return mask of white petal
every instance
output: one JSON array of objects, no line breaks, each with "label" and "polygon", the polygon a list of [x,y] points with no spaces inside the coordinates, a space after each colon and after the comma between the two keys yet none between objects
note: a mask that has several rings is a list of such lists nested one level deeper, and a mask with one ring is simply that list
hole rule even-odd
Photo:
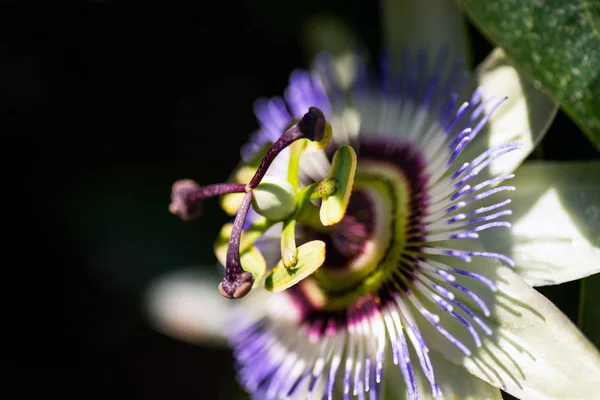
[{"label": "white petal", "polygon": [[[490,174],[507,174],[515,170],[541,140],[555,116],[559,105],[532,84],[529,79],[512,66],[510,60],[501,48],[496,48],[478,67],[473,78],[465,85],[463,99],[471,95],[476,86],[482,86],[484,90],[484,100],[493,97],[497,99],[508,97],[494,112],[483,131],[478,134],[476,140],[466,148],[465,154],[460,159],[472,159],[488,148],[512,141],[519,141],[524,146],[519,150],[499,158],[492,162],[489,168]],[[495,102],[491,101],[485,109],[489,111]]]},{"label": "white petal", "polygon": [[512,202],[510,206],[513,211],[513,226],[511,230],[492,229],[484,238],[487,248],[507,254],[515,260],[517,273],[530,284],[538,285],[556,284],[577,279],[600,272],[600,162],[555,163],[545,162],[527,163],[521,167],[510,184],[518,189],[511,193]]},{"label": "white petal", "polygon": [[452,400],[452,399],[471,400],[501,400],[502,396],[500,390],[486,382],[472,375],[465,368],[458,368],[434,351],[430,351],[430,356],[434,369],[436,381],[442,393],[441,399]]},{"label": "white petal", "polygon": [[460,61],[464,62],[464,68],[468,68],[470,64],[470,56],[469,43],[465,18],[457,6],[452,1],[426,0],[384,0],[382,4],[382,15],[384,19],[384,28],[385,44],[390,47],[392,57],[397,57],[402,50],[414,51],[420,49],[424,49],[430,54],[429,62],[434,63],[435,55],[443,46],[447,46],[450,54],[448,65]]},{"label": "white petal", "polygon": [[[469,342],[469,336],[456,321],[446,318],[440,323],[461,340],[469,344],[473,355],[468,358],[438,333],[428,329],[424,330],[426,342],[453,363],[464,365],[471,373],[523,400],[560,399],[597,399],[600,376],[600,353],[560,310],[530,286],[508,267],[493,266],[491,262],[480,262],[474,258],[469,269],[486,275],[494,280],[498,287],[498,293],[487,290],[476,290],[492,310],[492,317],[486,320],[493,331],[492,335],[484,337],[482,347],[478,348]],[[468,288],[478,288],[472,282]]]},{"label": "white petal", "polygon": [[169,273],[156,279],[149,287],[146,292],[145,306],[151,326],[158,331],[175,339],[194,344],[226,345],[225,336],[225,325],[230,319],[235,306],[234,302],[223,297],[219,294],[217,288],[220,280],[214,274],[210,274],[189,268]]},{"label": "white petal", "polygon": [[[466,400],[501,400],[502,396],[500,390],[486,382],[468,373],[465,368],[453,364],[434,351],[430,351],[429,355],[434,369],[435,379],[441,391],[441,395],[434,398],[438,400],[451,400],[455,399]],[[385,370],[385,393],[384,400],[399,400],[408,399],[406,385],[397,366],[388,361]],[[412,359],[418,391],[419,399],[424,400],[434,399],[429,382],[418,365],[416,357],[413,352]]]}]

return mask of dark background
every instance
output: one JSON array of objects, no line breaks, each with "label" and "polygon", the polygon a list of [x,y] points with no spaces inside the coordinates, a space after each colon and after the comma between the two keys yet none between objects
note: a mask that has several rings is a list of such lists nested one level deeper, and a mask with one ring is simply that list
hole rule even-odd
[{"label": "dark background", "polygon": [[[90,2],[76,6],[29,6],[3,3],[0,7],[0,122],[4,200],[3,215],[5,260],[3,264],[5,355],[21,399],[43,394],[66,399],[138,398],[143,399],[231,399],[236,393],[230,352],[184,344],[152,331],[145,322],[140,304],[145,287],[158,275],[182,265],[211,263],[213,237],[226,218],[213,201],[201,222],[185,224],[167,213],[171,182],[186,176],[202,182],[222,182],[238,159],[240,146],[257,126],[251,109],[255,98],[281,94],[291,70],[310,63],[301,44],[302,27],[310,17],[329,12],[347,21],[376,55],[380,41],[379,9],[376,2],[263,0],[252,2],[236,0],[210,3],[192,2],[187,7],[145,8],[114,1]],[[561,160],[598,158],[596,151],[567,117],[560,113],[543,143],[542,153],[546,159]],[[552,295],[561,292],[556,301],[573,318],[578,305],[559,298],[577,298],[578,283],[544,290]],[[485,57],[491,46],[472,29],[476,63]]]}]

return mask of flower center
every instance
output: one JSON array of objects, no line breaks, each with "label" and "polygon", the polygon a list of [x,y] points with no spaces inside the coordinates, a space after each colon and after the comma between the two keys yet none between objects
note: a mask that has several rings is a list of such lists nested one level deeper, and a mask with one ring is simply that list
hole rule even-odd
[{"label": "flower center", "polygon": [[425,185],[426,181],[421,154],[408,143],[394,143],[386,138],[370,138],[360,142],[357,147],[359,155],[352,196],[344,219],[333,227],[329,233],[312,232],[313,237],[325,241],[327,248],[327,257],[323,266],[310,277],[291,290],[292,296],[303,304],[303,308],[308,314],[323,311],[334,312],[359,303],[368,298],[380,301],[384,296],[386,285],[403,285],[412,275],[411,255],[416,254],[423,240],[420,224],[426,204]]}]

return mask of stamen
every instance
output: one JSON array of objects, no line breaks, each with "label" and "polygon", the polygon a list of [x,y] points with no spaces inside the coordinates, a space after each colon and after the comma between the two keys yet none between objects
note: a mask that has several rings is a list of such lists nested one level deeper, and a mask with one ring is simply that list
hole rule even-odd
[{"label": "stamen", "polygon": [[308,189],[311,192],[310,197],[310,202],[314,200],[328,197],[336,193],[337,187],[337,179],[333,178],[327,178],[323,180],[315,183],[311,185]]},{"label": "stamen", "polygon": [[247,191],[245,195],[242,203],[234,221],[233,226],[228,245],[226,261],[226,271],[224,280],[219,285],[219,291],[225,298],[235,299],[243,297],[250,291],[254,282],[254,278],[251,273],[243,270],[240,259],[240,244],[241,234],[243,230],[243,226],[252,198],[252,191]]}]

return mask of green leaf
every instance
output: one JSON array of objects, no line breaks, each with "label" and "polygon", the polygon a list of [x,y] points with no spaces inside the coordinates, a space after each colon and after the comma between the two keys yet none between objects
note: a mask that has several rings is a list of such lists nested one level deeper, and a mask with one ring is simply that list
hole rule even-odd
[{"label": "green leaf", "polygon": [[323,199],[320,210],[320,219],[323,225],[330,226],[340,222],[344,216],[348,205],[353,185],[357,161],[357,156],[353,148],[349,146],[343,145],[338,148],[333,157],[332,163],[328,179],[335,179],[337,183],[336,194]]},{"label": "green leaf", "polygon": [[275,293],[285,290],[299,282],[313,273],[322,265],[325,260],[325,243],[319,240],[315,240],[304,244],[298,247],[298,261],[294,268],[285,268],[281,260],[274,269],[269,273],[265,279],[265,288],[270,291]]},{"label": "green leaf", "polygon": [[593,0],[460,0],[468,15],[486,36],[506,51],[526,73],[532,77],[535,85],[543,87],[549,94],[560,102],[561,106],[585,132],[596,146],[600,150],[600,32],[599,28],[600,14],[600,5]]},{"label": "green leaf", "polygon": [[581,281],[580,306],[578,320],[579,326],[586,335],[596,346],[600,348],[600,274],[585,278]]}]

